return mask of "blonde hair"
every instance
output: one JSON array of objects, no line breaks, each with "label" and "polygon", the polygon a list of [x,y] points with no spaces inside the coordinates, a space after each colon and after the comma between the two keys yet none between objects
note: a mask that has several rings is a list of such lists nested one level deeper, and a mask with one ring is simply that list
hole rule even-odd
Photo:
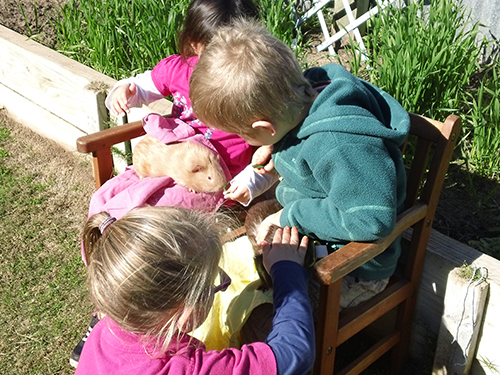
[{"label": "blonde hair", "polygon": [[311,85],[304,77],[299,64],[290,48],[273,36],[260,24],[254,21],[241,19],[228,26],[218,30],[202,54],[193,71],[190,81],[190,91],[189,95],[196,117],[208,125],[230,133],[251,135],[253,131],[251,126],[253,122],[263,120],[275,123],[289,123],[295,121],[307,105],[312,102],[314,95]]},{"label": "blonde hair", "polygon": [[171,207],[142,207],[131,211],[118,220],[106,226],[110,222],[108,213],[102,212],[89,218],[84,227],[82,236],[85,255],[88,263],[87,280],[90,297],[97,310],[110,317],[124,330],[155,339],[156,350],[165,351],[175,335],[193,330],[203,323],[213,302],[212,288],[217,275],[222,246],[220,232],[224,226],[217,222],[216,217],[193,210]]}]

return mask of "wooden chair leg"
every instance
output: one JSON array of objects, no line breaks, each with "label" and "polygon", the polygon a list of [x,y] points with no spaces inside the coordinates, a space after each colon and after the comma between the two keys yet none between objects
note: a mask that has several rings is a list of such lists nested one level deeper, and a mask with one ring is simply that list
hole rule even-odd
[{"label": "wooden chair leg", "polygon": [[313,373],[316,375],[333,375],[336,348],[337,346],[338,317],[340,310],[339,304],[341,291],[342,279],[341,279],[330,285],[321,284],[320,289],[316,333],[316,359]]},{"label": "wooden chair leg", "polygon": [[113,177],[113,161],[111,151],[110,149],[102,149],[93,152],[93,164],[96,187],[97,190],[101,186],[108,180]]},{"label": "wooden chair leg", "polygon": [[[413,314],[416,302],[416,290],[415,290],[412,298],[406,299],[399,307],[396,322],[396,327],[400,332],[400,339],[396,346],[391,350],[391,359],[390,368],[391,374],[401,374],[407,361],[413,320]],[[418,289],[418,284],[416,286]]]},{"label": "wooden chair leg", "polygon": [[416,249],[411,250],[417,252],[413,264],[408,264],[406,271],[406,277],[410,280],[411,292],[409,297],[399,306],[396,321],[396,329],[400,330],[401,334],[401,340],[392,351],[391,356],[391,373],[396,374],[401,373],[407,360],[411,335],[413,318],[416,304],[418,288],[420,283],[425,254],[425,248],[429,238],[431,229],[430,225],[426,225],[425,220],[413,229],[413,235],[417,235],[419,239],[416,243]]}]

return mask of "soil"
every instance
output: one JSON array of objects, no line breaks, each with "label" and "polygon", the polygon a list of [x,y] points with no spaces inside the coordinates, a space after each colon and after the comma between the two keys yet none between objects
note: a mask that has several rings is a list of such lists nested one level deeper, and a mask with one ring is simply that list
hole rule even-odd
[{"label": "soil", "polygon": [[53,43],[53,38],[54,34],[49,21],[57,12],[59,0],[0,0],[0,24],[18,33],[32,37],[38,41],[42,41],[46,45],[51,47]]},{"label": "soil", "polygon": [[[461,166],[457,164],[452,164],[442,193],[434,225],[435,229],[455,239],[496,257],[500,259],[500,182],[486,179],[468,172]],[[57,0],[0,0],[0,24],[22,34],[28,35],[27,24],[29,25],[32,35],[36,34],[36,39],[42,42],[50,47],[53,40],[51,28],[48,21],[51,15],[55,14]],[[314,48],[310,47],[308,62],[312,65],[320,64],[333,61],[327,52],[317,53]],[[343,59],[342,47],[338,53]]]}]

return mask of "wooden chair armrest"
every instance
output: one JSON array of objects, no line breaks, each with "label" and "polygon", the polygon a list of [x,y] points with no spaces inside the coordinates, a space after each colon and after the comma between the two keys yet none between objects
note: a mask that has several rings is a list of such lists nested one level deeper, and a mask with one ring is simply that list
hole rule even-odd
[{"label": "wooden chair armrest", "polygon": [[108,149],[114,145],[146,134],[142,125],[142,121],[135,121],[133,122],[107,129],[81,137],[77,139],[77,150],[82,153],[89,153],[98,151],[104,149]]},{"label": "wooden chair armrest", "polygon": [[317,277],[323,284],[329,285],[342,278],[368,261],[383,252],[400,234],[423,218],[424,218],[427,212],[427,205],[423,204],[417,204],[399,215],[397,220],[396,227],[390,235],[371,243],[355,242],[351,242],[318,261],[314,266],[314,270]]},{"label": "wooden chair armrest", "polygon": [[239,237],[244,235],[245,233],[246,235],[246,229],[244,225],[242,226],[237,228],[223,235],[221,241],[222,239],[222,243],[233,241]]},{"label": "wooden chair armrest", "polygon": [[96,189],[103,185],[108,180],[113,177],[113,161],[111,147],[116,144],[130,140],[146,134],[141,120],[133,122],[107,129],[78,138],[76,142],[78,151],[82,153],[92,153],[93,159],[94,174]]}]

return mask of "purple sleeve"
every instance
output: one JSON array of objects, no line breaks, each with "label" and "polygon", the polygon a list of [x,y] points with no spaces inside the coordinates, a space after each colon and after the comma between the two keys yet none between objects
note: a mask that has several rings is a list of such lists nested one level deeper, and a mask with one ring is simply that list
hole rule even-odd
[{"label": "purple sleeve", "polygon": [[273,281],[273,296],[275,313],[271,331],[266,341],[274,353],[276,359],[278,375],[304,374],[313,367],[315,355],[314,326],[310,302],[307,294],[308,276],[306,270],[297,263],[290,261],[282,261],[275,264],[271,269],[271,274]]}]

